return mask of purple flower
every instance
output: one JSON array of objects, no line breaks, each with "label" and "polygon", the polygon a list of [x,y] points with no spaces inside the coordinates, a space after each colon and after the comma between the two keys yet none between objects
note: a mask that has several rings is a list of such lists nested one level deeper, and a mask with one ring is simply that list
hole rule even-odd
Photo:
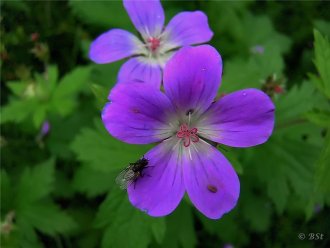
[{"label": "purple flower", "polygon": [[226,244],[222,247],[225,248],[233,248],[235,247],[231,244]]},{"label": "purple flower", "polygon": [[173,17],[164,29],[164,11],[159,0],[144,0],[140,1],[128,0],[124,0],[124,6],[130,17],[132,22],[141,35],[142,41],[129,32],[121,29],[112,29],[102,34],[91,44],[89,56],[91,60],[100,64],[113,62],[128,57],[132,56],[120,69],[118,77],[118,82],[128,82],[137,81],[151,83],[159,88],[161,83],[162,69],[175,50],[180,47],[209,41],[214,34],[209,28],[206,15],[202,11],[186,12],[182,12]]},{"label": "purple flower", "polygon": [[251,52],[255,54],[263,54],[265,49],[262,45],[257,45],[252,47],[251,48]]},{"label": "purple flower", "polygon": [[47,135],[50,129],[50,125],[49,121],[46,120],[42,125],[41,129],[40,130],[40,136],[44,136]]},{"label": "purple flower", "polygon": [[107,130],[115,137],[125,142],[133,144],[145,144],[157,142],[160,143],[144,155],[149,161],[148,167],[143,170],[143,177],[138,178],[135,184],[128,187],[129,200],[136,207],[146,212],[152,216],[163,216],[172,212],[178,205],[186,191],[195,207],[209,218],[217,219],[231,210],[235,206],[239,196],[240,189],[238,176],[228,161],[216,148],[209,144],[208,140],[235,147],[249,147],[263,143],[268,139],[272,132],[274,124],[274,105],[268,96],[260,90],[254,89],[247,89],[231,93],[214,102],[220,84],[222,71],[222,61],[220,56],[214,48],[208,45],[194,47],[187,47],[180,49],[166,65],[164,71],[164,93],[148,84],[133,83],[129,84],[118,84],[111,92],[109,98],[110,102],[103,108],[102,119]]}]

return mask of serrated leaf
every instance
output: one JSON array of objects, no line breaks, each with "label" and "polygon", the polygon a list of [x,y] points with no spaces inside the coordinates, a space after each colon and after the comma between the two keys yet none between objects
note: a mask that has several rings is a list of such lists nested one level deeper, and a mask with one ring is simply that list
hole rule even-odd
[{"label": "serrated leaf", "polygon": [[320,77],[322,81],[322,93],[324,93],[329,99],[330,97],[330,69],[329,71],[330,65],[330,43],[327,37],[323,37],[319,31],[318,30],[314,30],[314,36],[315,58],[314,62],[320,75]]},{"label": "serrated leaf", "polygon": [[329,37],[330,37],[330,22],[320,19],[318,20],[314,20],[314,24],[315,28],[316,29],[325,35]]},{"label": "serrated leaf", "polygon": [[49,85],[49,89],[51,90],[55,90],[53,89],[55,88],[58,81],[58,69],[56,65],[51,65],[47,67],[47,84]]},{"label": "serrated leaf", "polygon": [[61,170],[56,170],[55,173],[55,178],[53,195],[56,197],[64,198],[68,199],[72,197],[75,193],[75,192],[72,186],[72,180],[71,175],[68,175],[67,171]]},{"label": "serrated leaf", "polygon": [[242,207],[243,215],[247,221],[249,221],[250,224],[252,229],[258,232],[263,232],[268,229],[271,222],[271,213],[272,213],[271,209],[262,198],[256,196],[250,192],[245,192],[247,193],[243,195],[245,199],[241,199],[242,203]]},{"label": "serrated leaf", "polygon": [[106,172],[94,170],[88,166],[85,165],[80,167],[75,171],[75,173],[73,181],[73,188],[79,192],[84,193],[89,197],[94,197],[101,194],[107,193],[114,184],[115,182],[115,178],[117,175],[117,173],[110,172]]},{"label": "serrated leaf", "polygon": [[77,94],[81,92],[85,88],[87,88],[87,82],[90,75],[91,67],[78,67],[68,74],[64,76],[56,88],[53,94],[52,99],[52,105],[55,110],[63,116],[64,116],[72,112],[77,103],[76,98]]},{"label": "serrated leaf", "polygon": [[317,192],[321,192],[323,195],[323,201],[325,201],[329,206],[330,204],[330,179],[329,181],[330,175],[330,130],[328,127],[327,132],[327,134],[324,147],[323,148],[322,152],[318,161],[316,165],[316,190]]},{"label": "serrated leaf", "polygon": [[289,186],[284,172],[280,170],[273,170],[272,172],[272,176],[267,183],[268,183],[267,192],[269,197],[271,198],[275,205],[278,214],[282,214],[286,206],[290,192],[289,190]]},{"label": "serrated leaf", "polygon": [[328,111],[319,110],[316,110],[309,112],[305,114],[306,118],[311,122],[319,126],[324,127],[329,127],[330,125],[330,112]]},{"label": "serrated leaf", "polygon": [[15,100],[10,101],[7,105],[2,108],[1,113],[1,117],[0,119],[1,123],[12,122],[19,123],[25,120],[28,116],[32,114],[35,108],[37,107],[38,103],[35,99],[30,99],[25,101]]},{"label": "serrated leaf", "polygon": [[[290,125],[293,120],[296,121],[304,117],[304,114],[312,109],[317,99],[315,96],[317,93],[314,86],[310,82],[306,82],[301,83],[303,84],[299,87],[295,85],[290,91],[276,99],[275,100],[276,109],[275,107],[276,119],[276,125],[281,126]],[[309,99],[308,101],[304,101],[305,99]]]},{"label": "serrated leaf", "polygon": [[51,191],[53,186],[52,185],[54,178],[54,161],[55,160],[51,159],[47,161],[36,166],[32,168],[26,167],[24,171],[19,180],[17,188],[17,203],[19,208],[24,208],[29,205],[33,202],[37,200],[41,199],[47,196]]},{"label": "serrated leaf", "polygon": [[32,117],[33,119],[34,126],[37,128],[39,128],[46,118],[47,111],[48,107],[47,105],[38,105],[34,112]]},{"label": "serrated leaf", "polygon": [[[210,234],[218,236],[223,242],[228,243],[241,243],[247,240],[248,238],[246,231],[244,230],[245,226],[239,224],[242,223],[237,220],[241,217],[237,215],[238,211],[238,207],[231,211],[231,212],[225,215],[218,221],[211,220],[206,217],[200,213],[197,214],[203,226],[203,230]],[[211,239],[210,241],[211,245],[213,243]]]},{"label": "serrated leaf", "polygon": [[87,164],[96,170],[107,171],[112,171],[122,169],[131,162],[136,160],[146,153],[150,146],[142,145],[130,145],[115,139],[106,131],[103,125],[100,120],[96,120],[96,126],[94,129],[86,128],[82,130],[71,145],[71,147],[77,155],[79,160]]},{"label": "serrated leaf", "polygon": [[194,227],[193,217],[191,207],[182,201],[179,206],[171,215],[167,217],[166,222],[166,227],[167,225],[164,241],[161,247],[171,247],[175,248],[176,247],[191,248],[195,247],[197,243],[195,230]]},{"label": "serrated leaf", "polygon": [[18,245],[14,247],[19,247],[36,248],[43,247],[33,227],[23,218],[19,218],[19,216],[17,216],[16,223],[17,221],[17,226],[13,234],[15,239],[16,239],[17,244]]},{"label": "serrated leaf", "polygon": [[46,140],[47,146],[51,152],[54,156],[63,158],[68,159],[74,156],[74,154],[71,149],[68,149],[68,144],[70,144],[78,134],[83,127],[87,126],[91,126],[96,113],[94,108],[89,108],[92,102],[85,102],[80,103],[79,107],[75,113],[66,117],[60,117],[56,115],[50,116],[49,121],[51,124],[51,131],[48,136]]},{"label": "serrated leaf", "polygon": [[319,154],[319,148],[320,144],[316,145],[303,140],[286,136],[282,134],[274,135],[268,142],[260,147],[254,148],[255,153],[250,164],[254,164],[251,170],[255,170],[258,177],[262,182],[266,184],[267,193],[274,203],[277,211],[279,214],[283,212],[289,197],[294,194],[307,204],[313,193],[313,176],[314,164]]},{"label": "serrated leaf", "polygon": [[108,102],[108,90],[103,86],[96,84],[91,84],[90,88],[98,101],[99,105],[100,105],[100,109],[102,109],[104,105]]},{"label": "serrated leaf", "polygon": [[235,58],[226,62],[224,69],[224,73],[222,81],[223,83],[218,91],[221,93],[227,93],[238,90],[246,88],[260,88],[264,79],[273,74],[281,75],[284,68],[284,63],[280,53],[269,48],[262,54],[258,54],[252,55],[247,59]]},{"label": "serrated leaf", "polygon": [[19,81],[10,81],[6,83],[6,84],[11,91],[12,91],[14,95],[18,96],[22,96],[25,90],[26,90],[27,84],[25,82]]},{"label": "serrated leaf", "polygon": [[49,201],[42,201],[37,204],[31,204],[19,212],[20,218],[24,218],[30,225],[42,232],[50,235],[54,235],[60,233],[66,233],[75,229],[76,228],[76,224],[72,218],[66,213],[60,210],[60,208],[53,203]]},{"label": "serrated leaf", "polygon": [[151,217],[131,206],[127,199],[126,192],[115,189],[111,191],[106,199],[102,204],[96,217],[95,224],[98,227],[106,227],[102,241],[102,247],[119,247],[128,248],[133,247],[144,248],[148,246],[152,240],[156,228],[156,239],[160,241],[165,224],[164,219]]}]

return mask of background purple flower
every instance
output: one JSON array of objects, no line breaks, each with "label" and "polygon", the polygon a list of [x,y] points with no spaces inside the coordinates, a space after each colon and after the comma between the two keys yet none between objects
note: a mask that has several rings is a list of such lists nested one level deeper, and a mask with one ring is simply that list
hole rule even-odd
[{"label": "background purple flower", "polygon": [[164,27],[164,11],[159,0],[138,1],[128,0],[124,0],[124,6],[130,17],[134,25],[141,35],[142,42],[134,35],[127,31],[119,29],[112,29],[102,34],[91,44],[89,56],[95,63],[108,63],[128,57],[133,56],[121,67],[118,77],[119,82],[141,81],[153,84],[159,88],[161,83],[161,70],[173,53],[173,50],[183,46],[207,42],[212,38],[213,34],[209,27],[206,15],[202,11],[186,12],[181,12],[172,18],[166,27]]},{"label": "background purple flower", "polygon": [[260,90],[252,89],[243,90],[228,94],[217,101],[213,102],[220,84],[222,69],[221,57],[213,47],[207,45],[181,48],[177,53],[167,64],[164,71],[164,84],[165,94],[148,84],[120,84],[113,89],[110,95],[110,102],[105,107],[102,114],[102,119],[108,131],[115,137],[127,143],[144,144],[156,142],[161,142],[144,155],[149,161],[149,167],[142,172],[148,176],[138,179],[135,185],[128,188],[129,199],[132,204],[152,216],[163,216],[169,214],[176,208],[186,191],[195,207],[209,218],[215,219],[219,218],[235,206],[239,196],[239,180],[236,173],[226,158],[215,148],[205,141],[206,139],[235,147],[247,147],[257,145],[266,141],[272,133],[274,122],[274,106],[269,97]]}]

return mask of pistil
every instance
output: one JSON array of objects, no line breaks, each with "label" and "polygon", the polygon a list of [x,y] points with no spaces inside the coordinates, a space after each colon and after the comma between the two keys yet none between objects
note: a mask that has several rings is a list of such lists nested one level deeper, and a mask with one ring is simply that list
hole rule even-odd
[{"label": "pistil", "polygon": [[191,143],[191,142],[195,143],[199,141],[199,137],[197,135],[198,129],[196,128],[191,128],[190,130],[187,124],[182,124],[180,127],[180,128],[176,135],[179,139],[183,139],[183,144],[185,147],[189,147]]}]

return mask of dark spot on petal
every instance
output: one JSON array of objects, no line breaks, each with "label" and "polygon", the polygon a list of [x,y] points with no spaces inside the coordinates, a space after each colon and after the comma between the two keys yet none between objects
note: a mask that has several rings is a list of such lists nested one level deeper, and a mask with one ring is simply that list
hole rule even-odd
[{"label": "dark spot on petal", "polygon": [[134,107],[131,109],[133,113],[140,113],[140,110],[137,108]]},{"label": "dark spot on petal", "polygon": [[189,109],[186,113],[187,117],[190,113],[191,115],[194,111],[194,109]]},{"label": "dark spot on petal", "polygon": [[207,189],[212,193],[216,193],[218,190],[216,186],[212,185],[207,185]]}]

